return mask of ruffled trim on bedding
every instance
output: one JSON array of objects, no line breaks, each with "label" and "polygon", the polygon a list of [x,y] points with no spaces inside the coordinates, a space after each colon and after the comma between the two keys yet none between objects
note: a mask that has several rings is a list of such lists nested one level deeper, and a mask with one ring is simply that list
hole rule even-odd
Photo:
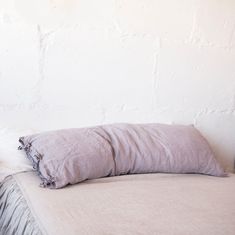
[{"label": "ruffled trim on bedding", "polygon": [[42,182],[40,185],[42,187],[50,187],[54,188],[55,184],[55,180],[53,177],[49,176],[49,178],[44,177],[40,170],[40,165],[39,167],[40,161],[40,159],[41,161],[43,156],[40,153],[36,152],[36,150],[32,148],[32,144],[30,143],[25,144],[24,137],[20,137],[19,140],[19,141],[21,144],[22,145],[18,147],[18,150],[24,150],[26,153],[27,157],[31,162],[33,166],[33,167],[37,172],[39,177],[41,178]]},{"label": "ruffled trim on bedding", "polygon": [[28,158],[32,163],[34,169],[38,171],[39,167],[39,163],[42,157],[43,156],[40,156],[37,152],[36,154],[32,154],[31,143],[25,144],[24,142],[24,138],[22,137],[18,139],[21,144],[22,145],[18,147],[18,150],[23,150],[25,151]]},{"label": "ruffled trim on bedding", "polygon": [[0,185],[0,234],[3,235],[43,235],[29,208],[25,199],[19,187],[11,175],[5,179]]}]

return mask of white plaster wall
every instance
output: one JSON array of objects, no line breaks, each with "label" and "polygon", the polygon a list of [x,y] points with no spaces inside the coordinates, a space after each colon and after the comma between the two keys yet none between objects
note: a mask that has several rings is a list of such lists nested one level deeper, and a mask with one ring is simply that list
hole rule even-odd
[{"label": "white plaster wall", "polygon": [[229,0],[37,0],[0,0],[0,127],[29,128],[40,130],[94,125],[103,123],[122,122],[171,122],[187,124],[192,123],[207,137],[223,165],[232,171],[235,157],[235,0]]}]

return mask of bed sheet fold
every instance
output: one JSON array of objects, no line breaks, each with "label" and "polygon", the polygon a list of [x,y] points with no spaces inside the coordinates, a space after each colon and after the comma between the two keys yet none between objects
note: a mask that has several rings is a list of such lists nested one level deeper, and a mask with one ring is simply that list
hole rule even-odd
[{"label": "bed sheet fold", "polygon": [[0,185],[0,234],[3,235],[43,235],[40,228],[31,211],[28,205],[26,200],[23,195],[20,188],[15,179],[11,176],[7,177]]}]

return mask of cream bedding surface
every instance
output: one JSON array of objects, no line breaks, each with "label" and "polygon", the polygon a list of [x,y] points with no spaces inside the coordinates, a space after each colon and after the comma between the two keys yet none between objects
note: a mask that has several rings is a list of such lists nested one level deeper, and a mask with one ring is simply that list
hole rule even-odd
[{"label": "cream bedding surface", "polygon": [[[35,172],[18,173],[7,179],[0,189],[0,195],[8,195],[1,204],[0,225],[10,227],[2,231],[1,235],[24,234],[71,235],[85,234],[106,235],[159,234],[185,235],[191,234],[210,235],[235,235],[235,174],[225,178],[220,178],[202,175],[153,174],[131,175],[111,177],[88,181],[61,189],[54,190],[38,187],[40,181]],[[16,222],[12,213],[19,217]],[[3,187],[11,181],[11,186]],[[14,210],[12,205],[19,205]],[[1,196],[0,201],[5,197]]]}]

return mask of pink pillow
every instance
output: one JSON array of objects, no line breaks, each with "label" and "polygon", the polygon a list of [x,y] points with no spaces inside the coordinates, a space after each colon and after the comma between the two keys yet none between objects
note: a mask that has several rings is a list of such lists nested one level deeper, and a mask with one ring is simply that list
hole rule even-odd
[{"label": "pink pillow", "polygon": [[26,152],[28,157],[32,160],[34,167],[38,171],[44,185],[53,188],[59,188],[69,184],[74,184],[89,179],[126,174],[163,172],[168,173],[197,173],[218,176],[225,176],[225,173],[216,160],[210,147],[206,140],[202,136],[197,129],[192,126],[157,124],[114,124],[88,128],[60,130],[48,132],[23,137],[19,138],[23,148]]}]

